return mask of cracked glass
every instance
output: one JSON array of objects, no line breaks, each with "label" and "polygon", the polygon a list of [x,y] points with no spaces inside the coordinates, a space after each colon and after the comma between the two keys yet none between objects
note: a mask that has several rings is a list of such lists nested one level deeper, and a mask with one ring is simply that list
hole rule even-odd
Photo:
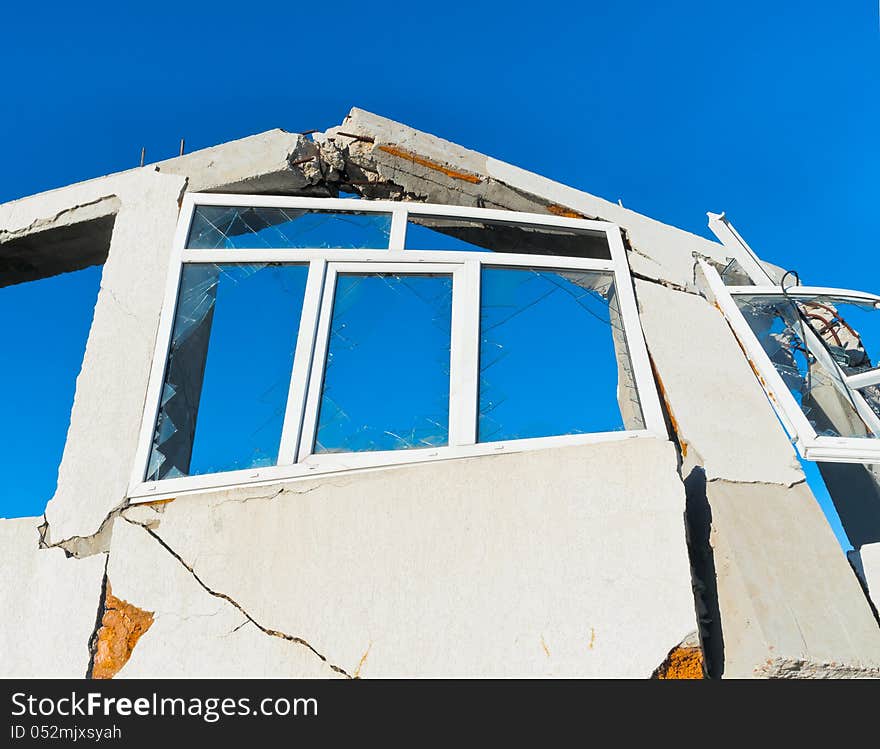
[{"label": "cracked glass", "polygon": [[822,339],[829,351],[847,376],[876,370],[880,376],[877,358],[880,353],[880,312],[870,303],[859,304],[836,297],[815,297],[799,302],[802,312],[816,334]]},{"label": "cracked glass", "polygon": [[[864,437],[873,435],[859,415],[850,393],[838,371],[823,364],[805,343],[806,325],[815,325],[818,310],[813,299],[807,302],[777,297],[738,295],[733,298],[778,373],[818,435],[836,437]],[[813,330],[822,329],[821,324]]]},{"label": "cracked glass", "polygon": [[191,263],[183,265],[178,302],[146,480],[153,480],[272,465],[276,464],[308,271],[308,265],[271,263],[257,264],[224,264]]},{"label": "cracked glass", "polygon": [[240,248],[387,249],[389,245],[391,222],[391,213],[329,211],[287,208],[209,206],[200,205],[195,208],[186,247],[193,249],[231,249]]},{"label": "cracked glass", "polygon": [[340,273],[337,277],[314,453],[410,449],[442,446],[448,443],[452,275],[441,274],[379,273]]},{"label": "cracked glass", "polygon": [[481,273],[479,416],[477,441],[481,442],[645,428],[634,380],[611,273],[511,268],[484,268]]},{"label": "cracked glass", "polygon": [[500,252],[610,259],[610,249],[605,231],[577,229],[507,222],[436,216],[420,216],[410,214],[407,223],[405,245],[407,249],[428,251],[437,250],[483,252]]}]

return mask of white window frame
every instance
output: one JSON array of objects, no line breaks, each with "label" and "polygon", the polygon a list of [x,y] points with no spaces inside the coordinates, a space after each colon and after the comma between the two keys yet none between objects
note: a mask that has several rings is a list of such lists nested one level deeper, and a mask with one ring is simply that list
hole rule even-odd
[{"label": "white window frame", "polygon": [[[640,323],[626,252],[618,225],[606,222],[502,210],[388,201],[203,193],[187,193],[183,199],[174,243],[136,455],[128,496],[132,502],[148,502],[183,494],[240,485],[294,480],[319,474],[383,468],[403,464],[648,437],[669,439]],[[183,266],[187,263],[248,264],[269,262],[308,264],[308,272],[277,465],[151,481],[145,479],[164,380]],[[594,271],[611,273],[645,428],[481,443],[477,443],[480,315],[480,271],[483,266],[544,268],[555,271]],[[341,272],[439,273],[453,276],[449,435],[447,446],[388,451],[312,454],[337,273]],[[388,249],[186,249],[186,244],[196,206],[291,208],[392,214]],[[411,214],[578,229],[604,233],[608,241],[610,260],[513,253],[404,249],[407,216]]]},{"label": "white window frame", "polygon": [[853,375],[846,375],[816,333],[805,323],[804,330],[807,348],[825,368],[837,376],[845,395],[852,400],[857,413],[873,436],[856,438],[818,435],[781,377],[736,303],[736,296],[756,296],[779,300],[787,297],[806,301],[820,297],[831,297],[842,302],[876,305],[880,311],[880,296],[854,290],[804,286],[787,287],[784,293],[779,285],[769,285],[766,280],[753,278],[757,285],[747,286],[726,286],[716,269],[700,258],[699,263],[713,297],[746,354],[779,418],[801,456],[806,460],[836,462],[880,463],[880,420],[857,389],[880,382],[880,368]]}]

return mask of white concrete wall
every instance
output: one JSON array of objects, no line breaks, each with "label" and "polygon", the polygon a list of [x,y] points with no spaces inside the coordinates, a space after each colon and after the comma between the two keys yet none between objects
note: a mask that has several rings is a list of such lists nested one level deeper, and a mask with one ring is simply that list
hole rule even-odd
[{"label": "white concrete wall", "polygon": [[278,637],[260,633],[253,624],[231,634],[249,616],[261,627],[301,639],[348,675],[373,676],[556,676],[649,677],[671,649],[696,628],[683,520],[684,498],[673,445],[653,438],[423,464],[308,481],[182,497],[164,505],[126,509],[113,537],[108,575],[114,594],[157,615],[155,624],[139,642],[123,674],[299,676],[327,672],[327,666],[305,646],[284,640],[282,651],[309,657],[252,658],[242,639],[278,650]]},{"label": "white concrete wall", "polygon": [[82,678],[87,674],[90,658],[89,641],[96,624],[101,597],[106,555],[98,554],[85,559],[67,558],[63,549],[38,549],[41,518],[0,519],[0,547],[4,556],[3,571],[0,580],[0,678]]}]

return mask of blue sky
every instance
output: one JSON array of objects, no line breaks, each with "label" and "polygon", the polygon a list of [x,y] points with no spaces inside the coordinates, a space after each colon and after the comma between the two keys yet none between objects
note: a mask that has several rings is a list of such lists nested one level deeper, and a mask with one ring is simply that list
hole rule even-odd
[{"label": "blue sky", "polygon": [[[707,2],[451,3],[447,4],[335,2],[328,7],[287,3],[170,3],[159,1],[148,5],[95,2],[87,7],[66,3],[17,4],[5,12],[0,60],[6,73],[0,115],[0,202],[137,165],[143,146],[149,162],[175,155],[182,136],[189,151],[278,126],[293,131],[336,125],[354,104],[607,198],[654,217],[707,236],[705,212],[725,210],[739,231],[763,257],[799,271],[804,282],[879,290],[875,227],[878,163],[878,12],[877,3]],[[48,349],[45,340],[4,337],[6,358],[34,371],[57,371],[58,399],[70,401],[83,342],[81,321],[71,314],[71,326],[54,329],[80,346],[76,355]],[[7,458],[28,426],[5,405],[2,451],[9,491],[19,497],[29,486],[22,466]],[[44,303],[66,310],[95,298],[84,279],[46,293]],[[33,426],[52,445],[62,444],[68,413]],[[6,366],[0,384],[17,392],[29,376]],[[0,305],[4,321],[22,318],[21,307]]]}]

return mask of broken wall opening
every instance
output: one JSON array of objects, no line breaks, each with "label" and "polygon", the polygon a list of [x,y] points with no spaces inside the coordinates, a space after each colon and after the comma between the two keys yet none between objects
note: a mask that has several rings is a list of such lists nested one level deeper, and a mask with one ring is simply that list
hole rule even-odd
[{"label": "broken wall opening", "polygon": [[[66,440],[77,377],[81,369],[101,279],[115,222],[115,213],[17,236],[0,243],[0,318],[3,322],[0,342],[6,354],[4,367],[0,368],[0,387],[6,395],[0,414],[4,427],[0,441],[0,471],[7,478],[3,501],[0,505],[0,517],[40,516],[55,491],[58,470]],[[0,229],[0,236],[12,234]]]},{"label": "broken wall opening", "polygon": [[[30,232],[0,242],[0,287],[33,281],[102,264],[106,261],[117,214],[113,213],[90,220],[48,228],[42,231]],[[0,240],[4,232],[0,228]]]}]

